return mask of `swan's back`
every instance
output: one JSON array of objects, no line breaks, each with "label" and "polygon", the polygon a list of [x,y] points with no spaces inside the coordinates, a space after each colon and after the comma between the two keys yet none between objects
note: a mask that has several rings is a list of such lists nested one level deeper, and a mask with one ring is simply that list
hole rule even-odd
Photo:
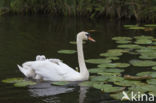
[{"label": "swan's back", "polygon": [[[23,64],[23,69],[25,69],[25,70],[29,68],[29,71],[32,70],[33,72],[33,76],[29,76],[30,77],[34,78],[32,79],[37,79],[35,78],[37,74],[39,76],[44,80],[57,81],[74,81],[79,80],[81,76],[80,77],[80,73],[77,72],[67,65],[62,62],[58,60],[55,61],[54,59],[54,61],[50,60],[46,59],[48,60],[40,61],[27,62]],[[25,76],[29,77],[26,75],[24,73],[23,73]],[[24,68],[24,67],[28,67],[28,68]]]}]

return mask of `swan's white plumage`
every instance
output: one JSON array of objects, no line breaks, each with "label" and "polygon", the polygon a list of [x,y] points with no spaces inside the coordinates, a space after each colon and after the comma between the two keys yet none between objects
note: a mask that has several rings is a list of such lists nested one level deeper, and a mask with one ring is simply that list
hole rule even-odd
[{"label": "swan's white plumage", "polygon": [[61,60],[57,59],[46,59],[44,55],[39,56],[41,55],[36,56],[36,61],[31,61],[23,63],[22,66],[20,66],[18,65],[19,70],[27,77],[29,77],[35,79],[39,79],[53,81],[77,81],[88,80],[89,76],[89,73],[86,67],[84,59],[83,50],[82,42],[83,40],[87,40],[87,35],[86,37],[87,32],[79,32],[77,36],[77,40],[78,58],[79,62],[80,72],[78,72],[73,69],[67,65],[62,62]]},{"label": "swan's white plumage", "polygon": [[21,72],[27,77],[31,77],[35,79],[37,79],[37,77],[40,77],[39,80],[40,78],[41,80],[41,76],[43,80],[58,81],[76,81],[81,80],[81,74],[76,71],[72,69],[72,68],[60,61],[59,62],[58,64],[50,61],[47,59],[48,60],[40,61],[35,61],[27,62],[23,64],[23,67],[18,66]]}]

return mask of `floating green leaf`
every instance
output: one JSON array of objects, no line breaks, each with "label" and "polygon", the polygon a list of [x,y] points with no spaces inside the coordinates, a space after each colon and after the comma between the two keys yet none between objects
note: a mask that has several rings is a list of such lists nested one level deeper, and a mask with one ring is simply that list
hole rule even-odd
[{"label": "floating green leaf", "polygon": [[117,92],[121,91],[125,89],[124,87],[113,87],[113,86],[109,84],[104,84],[100,83],[98,84],[94,84],[93,87],[97,89],[99,89],[107,93],[110,93]]},{"label": "floating green leaf", "polygon": [[149,79],[151,80],[147,80],[148,85],[149,84],[156,85],[156,79]]},{"label": "floating green leaf", "polygon": [[121,58],[114,56],[115,57],[111,56],[113,57],[108,57],[105,59],[112,60],[119,60]]},{"label": "floating green leaf", "polygon": [[138,25],[122,25],[127,28],[132,27],[138,27]]},{"label": "floating green leaf", "polygon": [[69,82],[65,81],[60,81],[56,82],[52,82],[53,85],[56,85],[61,86],[69,84]]},{"label": "floating green leaf", "polygon": [[155,66],[151,68],[154,70],[156,70],[156,66]]},{"label": "floating green leaf", "polygon": [[141,35],[143,36],[136,36],[133,38],[138,39],[151,39],[151,40],[155,37],[151,36],[147,36]]},{"label": "floating green leaf", "polygon": [[152,27],[156,27],[156,24],[147,24],[143,26]]},{"label": "floating green leaf", "polygon": [[130,50],[124,49],[111,49],[109,50],[105,53],[101,53],[100,56],[113,57],[120,56],[124,53],[126,53]]},{"label": "floating green leaf", "polygon": [[83,82],[82,82],[78,85],[82,86],[86,86],[89,87],[93,86],[94,82],[90,81],[85,81]]},{"label": "floating green leaf", "polygon": [[21,81],[23,82],[18,82],[13,85],[16,87],[25,87],[31,85],[35,85],[36,83],[37,82],[29,81]]},{"label": "floating green leaf", "polygon": [[91,81],[102,82],[106,82],[108,79],[108,77],[102,76],[96,76],[96,77],[91,79]]},{"label": "floating green leaf", "polygon": [[113,37],[112,40],[124,40],[124,41],[128,40],[132,40],[132,38],[130,37],[122,37],[118,36],[120,37]]},{"label": "floating green leaf", "polygon": [[116,47],[121,48],[134,49],[139,49],[143,47],[138,45],[132,44],[128,44],[126,45],[119,45]]},{"label": "floating green leaf", "polygon": [[122,77],[117,76],[113,76],[109,78],[108,81],[111,82],[119,82],[117,81],[121,82],[119,81],[124,81],[124,78]]},{"label": "floating green leaf", "polygon": [[22,78],[10,78],[2,80],[3,83],[15,83],[24,81],[24,79]]},{"label": "floating green leaf", "polygon": [[98,64],[106,63],[110,63],[112,61],[109,59],[105,59],[99,58],[101,59],[90,59],[86,60],[87,63]]},{"label": "floating green leaf", "polygon": [[145,27],[141,27],[137,26],[139,27],[135,26],[134,27],[130,27],[127,29],[139,30],[145,29]]},{"label": "floating green leaf", "polygon": [[59,50],[58,53],[65,54],[73,54],[77,52],[74,50]]},{"label": "floating green leaf", "polygon": [[156,72],[141,72],[136,74],[139,76],[146,76],[144,75],[150,76],[154,78],[156,78]]},{"label": "floating green leaf", "polygon": [[92,68],[88,70],[90,73],[99,73],[104,72],[106,68]]},{"label": "floating green leaf", "polygon": [[124,81],[120,81],[114,82],[115,85],[124,86],[129,86],[136,85],[142,82],[138,81],[134,81],[130,80],[122,80]]},{"label": "floating green leaf", "polygon": [[130,62],[133,66],[144,67],[155,66],[156,64],[156,62],[155,61],[147,60],[131,60]]},{"label": "floating green leaf", "polygon": [[116,56],[120,56],[124,53],[118,52],[109,52],[105,53],[101,53],[100,56],[112,57]]},{"label": "floating green leaf", "polygon": [[131,41],[125,40],[119,40],[117,41],[116,42],[116,43],[123,44],[131,43]]},{"label": "floating green leaf", "polygon": [[101,64],[97,66],[101,68],[104,67],[118,67],[122,68],[129,67],[131,65],[127,63],[109,63],[105,64]]},{"label": "floating green leaf", "polygon": [[139,44],[151,44],[152,42],[152,40],[146,39],[139,39],[134,43]]}]

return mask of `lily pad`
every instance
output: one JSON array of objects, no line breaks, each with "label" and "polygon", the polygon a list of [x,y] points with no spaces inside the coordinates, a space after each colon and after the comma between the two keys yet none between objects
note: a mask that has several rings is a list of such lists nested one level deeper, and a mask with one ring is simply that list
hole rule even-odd
[{"label": "lily pad", "polygon": [[90,59],[86,60],[87,63],[98,64],[106,63],[110,63],[112,61],[108,59],[104,59],[100,58],[101,59]]},{"label": "lily pad", "polygon": [[155,66],[151,68],[154,70],[156,70],[156,66]]},{"label": "lily pad", "polygon": [[101,53],[100,56],[113,57],[120,56],[124,53],[128,52],[130,50],[124,49],[111,49],[109,50],[105,53]]},{"label": "lily pad", "polygon": [[120,76],[121,76],[121,73],[119,72],[112,73],[110,72],[102,72],[97,74],[104,76],[109,77],[109,78],[113,76],[113,77]]},{"label": "lily pad", "polygon": [[134,49],[139,49],[143,47],[138,45],[132,44],[126,44],[128,45],[125,44],[123,45],[119,45],[116,47],[121,48]]},{"label": "lily pad", "polygon": [[120,56],[124,53],[118,52],[108,52],[104,53],[101,53],[100,56],[110,57],[119,56]]},{"label": "lily pad", "polygon": [[121,58],[114,56],[115,57],[111,56],[113,57],[108,57],[105,59],[112,60],[119,60]]},{"label": "lily pad", "polygon": [[56,85],[61,86],[69,84],[69,82],[65,81],[60,81],[56,82],[52,82],[53,85]]},{"label": "lily pad", "polygon": [[36,83],[37,82],[29,81],[21,81],[23,82],[18,82],[13,85],[16,87],[24,87],[32,85],[35,85]]},{"label": "lily pad", "polygon": [[129,86],[136,85],[142,82],[138,81],[134,81],[130,80],[124,80],[122,81],[114,82],[115,85],[124,86]]},{"label": "lily pad", "polygon": [[155,37],[151,36],[147,36],[141,35],[143,36],[136,36],[133,38],[138,39],[151,39],[151,40]]},{"label": "lily pad", "polygon": [[156,24],[147,24],[143,26],[152,27],[156,27]]},{"label": "lily pad", "polygon": [[59,50],[58,53],[63,54],[73,54],[77,52],[74,50]]},{"label": "lily pad", "polygon": [[95,82],[89,81],[86,81],[82,82],[78,85],[82,86],[86,86],[89,87],[93,86],[93,83]]},{"label": "lily pad", "polygon": [[151,80],[147,80],[147,83],[152,85],[156,85],[156,79],[149,79]]},{"label": "lily pad", "polygon": [[131,43],[131,41],[125,40],[119,40],[117,41],[116,42],[116,43],[123,44]]},{"label": "lily pad", "polygon": [[138,25],[125,25],[123,26],[127,28],[132,27],[138,27]]},{"label": "lily pad", "polygon": [[91,79],[91,81],[102,82],[108,82],[106,81],[110,78],[103,76],[96,76],[96,77]]},{"label": "lily pad", "polygon": [[120,37],[113,37],[112,40],[120,40],[118,41],[122,40],[126,41],[127,40],[132,40],[132,38],[130,37],[122,37],[118,36]]},{"label": "lily pad", "polygon": [[141,59],[156,59],[156,50],[152,48],[146,47],[147,48],[143,48],[139,50],[136,51],[142,55],[138,57]]},{"label": "lily pad", "polygon": [[94,84],[93,87],[97,89],[99,89],[107,93],[110,93],[117,92],[121,91],[125,89],[124,87],[113,87],[112,85],[108,84],[104,84],[100,83],[102,84],[98,83],[100,84]]},{"label": "lily pad", "polygon": [[22,78],[10,78],[2,80],[3,83],[12,83],[23,82],[25,80]]},{"label": "lily pad", "polygon": [[122,77],[117,76],[113,76],[107,80],[110,82],[118,82],[119,80],[119,82],[124,80],[124,78]]},{"label": "lily pad", "polygon": [[104,67],[116,67],[125,68],[130,66],[130,64],[126,63],[110,63],[106,64],[101,64],[97,66],[101,68]]},{"label": "lily pad", "polygon": [[151,44],[152,42],[152,40],[146,39],[139,39],[134,43],[139,44]]},{"label": "lily pad", "polygon": [[99,73],[104,72],[106,68],[92,68],[87,70],[91,73]]},{"label": "lily pad", "polygon": [[147,60],[131,60],[130,63],[134,66],[140,67],[144,67],[155,66],[156,64],[156,62],[155,61]]},{"label": "lily pad", "polygon": [[156,72],[139,72],[141,73],[137,73],[136,75],[141,76],[146,76],[144,75],[150,76],[154,78],[156,78]]},{"label": "lily pad", "polygon": [[129,27],[128,29],[138,30],[142,30],[146,28],[144,27],[135,26],[133,27]]}]

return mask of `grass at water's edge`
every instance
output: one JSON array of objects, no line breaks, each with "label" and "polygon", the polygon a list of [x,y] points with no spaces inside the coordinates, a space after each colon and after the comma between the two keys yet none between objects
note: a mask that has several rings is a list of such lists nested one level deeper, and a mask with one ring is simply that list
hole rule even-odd
[{"label": "grass at water's edge", "polygon": [[101,16],[107,17],[124,18],[130,18],[128,19],[134,18],[139,21],[145,21],[143,20],[155,22],[156,20],[156,1],[154,0],[0,0],[0,15],[3,15],[8,13],[19,14],[50,14],[55,15],[74,16],[86,16],[90,18],[93,18]]}]

